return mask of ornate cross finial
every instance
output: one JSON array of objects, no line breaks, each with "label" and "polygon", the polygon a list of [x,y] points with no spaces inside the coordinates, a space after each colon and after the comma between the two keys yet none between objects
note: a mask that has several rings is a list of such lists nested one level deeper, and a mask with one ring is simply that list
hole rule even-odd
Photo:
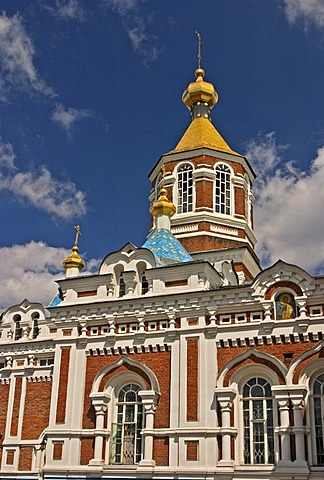
[{"label": "ornate cross finial", "polygon": [[81,235],[80,226],[78,225],[76,226],[74,226],[74,228],[76,231],[75,243],[74,244],[75,246],[79,246],[78,245],[79,236]]},{"label": "ornate cross finial", "polygon": [[197,30],[195,33],[197,38],[198,44],[198,69],[202,68],[201,67],[201,60],[202,44],[200,33]]}]

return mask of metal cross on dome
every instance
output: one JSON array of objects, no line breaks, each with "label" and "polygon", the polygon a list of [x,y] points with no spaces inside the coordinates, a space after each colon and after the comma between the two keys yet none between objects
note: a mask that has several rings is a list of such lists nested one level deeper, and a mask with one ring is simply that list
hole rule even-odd
[{"label": "metal cross on dome", "polygon": [[74,228],[76,231],[75,243],[73,244],[76,246],[78,246],[78,243],[79,237],[81,234],[80,226],[78,225],[76,226],[74,226]]},{"label": "metal cross on dome", "polygon": [[201,63],[202,49],[202,45],[201,36],[199,32],[197,30],[195,33],[197,38],[198,44],[198,69],[202,68],[201,67]]}]

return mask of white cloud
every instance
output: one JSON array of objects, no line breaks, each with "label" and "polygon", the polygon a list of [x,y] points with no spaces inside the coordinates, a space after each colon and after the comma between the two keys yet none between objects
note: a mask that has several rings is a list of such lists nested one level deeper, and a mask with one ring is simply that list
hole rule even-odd
[{"label": "white cloud", "polygon": [[5,167],[10,169],[10,170],[14,169],[14,164],[15,156],[12,145],[8,143],[4,143],[0,136],[0,168],[1,168]]},{"label": "white cloud", "polygon": [[[324,245],[323,241],[324,233],[323,211],[324,199],[324,147],[319,149],[307,172],[297,168],[292,161],[283,163],[282,152],[288,147],[276,145],[274,132],[263,137],[259,136],[256,141],[249,142],[246,153],[247,158],[251,158],[253,163],[257,166],[256,173],[260,176],[256,182],[254,191],[256,196],[255,215],[255,228],[258,239],[257,250],[262,262],[266,266],[276,261],[280,258],[287,262],[299,265],[311,272],[315,273],[324,272]],[[258,156],[257,164],[255,163],[256,155]]]},{"label": "white cloud", "polygon": [[60,125],[66,132],[66,133],[70,135],[75,124],[77,122],[87,117],[91,116],[91,111],[83,109],[68,108],[64,108],[64,106],[60,104],[56,105],[56,106],[52,116],[52,119]]},{"label": "white cloud", "polygon": [[13,194],[19,200],[35,207],[48,213],[54,217],[66,220],[84,215],[86,211],[86,206],[85,193],[77,189],[75,184],[68,180],[64,181],[60,181],[54,178],[46,166],[42,166],[39,170],[34,170],[20,171],[15,167],[13,150],[11,145],[3,142],[0,137],[0,191],[7,191]]},{"label": "white cloud", "polygon": [[3,13],[0,17],[0,99],[5,100],[8,92],[13,86],[22,89],[31,89],[47,96],[55,96],[52,88],[46,85],[45,81],[40,78],[33,62],[33,58],[35,51],[31,40],[26,33],[23,26],[21,17],[17,14],[11,17]]},{"label": "white cloud", "polygon": [[284,0],[285,10],[286,15],[289,23],[295,23],[298,19],[302,19],[307,23],[313,23],[316,27],[320,28],[324,28],[324,0]]},{"label": "white cloud", "polygon": [[[43,242],[38,242],[32,241],[24,245],[14,245],[10,247],[0,247],[0,308],[4,309],[12,305],[20,303],[26,298],[30,301],[42,302],[46,307],[57,292],[57,286],[55,279],[64,278],[64,270],[62,264],[65,257],[71,253],[69,249],[52,247]],[[92,273],[98,269],[99,262],[95,258],[86,263],[85,273]]]},{"label": "white cloud", "polygon": [[157,44],[157,39],[156,35],[149,33],[147,28],[150,18],[140,14],[139,9],[140,4],[144,2],[140,0],[106,0],[107,5],[120,16],[123,28],[127,33],[135,53],[142,57],[144,64],[147,64],[153,61],[158,57],[159,51]]},{"label": "white cloud", "polygon": [[55,0],[55,6],[44,5],[47,10],[52,14],[57,17],[66,20],[73,20],[84,21],[84,12],[81,6],[77,0],[69,0],[65,1],[61,0]]}]

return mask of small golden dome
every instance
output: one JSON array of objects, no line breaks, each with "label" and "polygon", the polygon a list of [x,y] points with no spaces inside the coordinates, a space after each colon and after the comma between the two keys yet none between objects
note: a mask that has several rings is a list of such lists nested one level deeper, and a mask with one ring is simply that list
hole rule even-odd
[{"label": "small golden dome", "polygon": [[79,253],[79,249],[77,245],[74,245],[72,249],[72,253],[71,254],[67,256],[63,262],[63,267],[66,269],[76,267],[80,270],[82,270],[83,269],[85,265],[85,261],[80,257]]},{"label": "small golden dome", "polygon": [[218,99],[218,95],[214,88],[213,84],[212,84],[203,80],[205,73],[203,69],[199,68],[195,70],[196,81],[189,84],[188,88],[183,94],[182,99],[185,105],[190,109],[191,109],[193,105],[199,102],[206,103],[211,108],[217,103]]},{"label": "small golden dome", "polygon": [[151,211],[152,216],[156,217],[158,215],[168,215],[169,217],[173,216],[176,212],[176,208],[174,204],[170,201],[168,200],[167,195],[167,191],[165,188],[161,188],[160,193],[158,200],[154,202],[150,211]]}]

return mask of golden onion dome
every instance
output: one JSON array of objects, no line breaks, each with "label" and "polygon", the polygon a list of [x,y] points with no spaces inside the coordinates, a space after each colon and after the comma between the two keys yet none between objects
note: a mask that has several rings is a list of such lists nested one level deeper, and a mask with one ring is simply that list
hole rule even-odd
[{"label": "golden onion dome", "polygon": [[186,91],[183,94],[182,99],[185,105],[190,109],[196,104],[200,102],[204,104],[208,104],[209,108],[211,108],[217,103],[218,99],[218,95],[214,88],[213,84],[205,81],[204,78],[205,73],[203,69],[199,68],[195,70],[196,81],[189,84]]},{"label": "golden onion dome", "polygon": [[81,270],[83,269],[85,265],[85,261],[80,257],[79,253],[79,249],[77,245],[74,245],[72,249],[72,250],[71,254],[66,257],[63,262],[63,267],[66,269],[75,267]]},{"label": "golden onion dome", "polygon": [[158,200],[154,202],[152,206],[150,211],[153,217],[154,216],[155,217],[159,215],[168,215],[169,217],[173,216],[176,212],[176,208],[174,204],[167,198],[167,191],[165,188],[161,188],[160,193]]}]

